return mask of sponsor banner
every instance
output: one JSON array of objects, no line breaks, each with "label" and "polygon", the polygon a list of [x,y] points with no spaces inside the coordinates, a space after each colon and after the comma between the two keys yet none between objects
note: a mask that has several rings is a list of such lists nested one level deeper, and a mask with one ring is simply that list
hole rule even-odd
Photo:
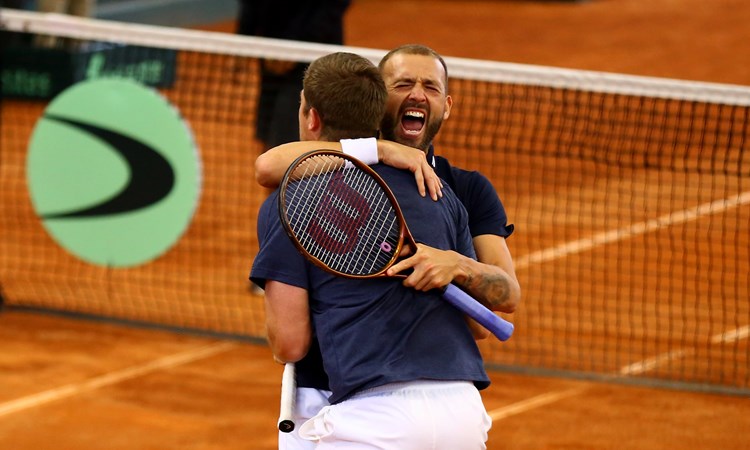
[{"label": "sponsor banner", "polygon": [[156,90],[129,79],[100,78],[74,84],[51,101],[36,124],[30,140],[27,162],[28,185],[34,209],[47,232],[62,247],[75,256],[90,263],[115,268],[131,267],[146,263],[169,251],[187,229],[197,208],[201,185],[201,164],[191,130],[174,106]]},{"label": "sponsor banner", "polygon": [[176,51],[172,50],[104,43],[88,43],[75,50],[68,49],[36,47],[28,45],[13,45],[3,49],[2,59],[3,63],[0,72],[3,97],[48,100],[76,82],[105,77],[114,77],[130,79],[148,86],[163,88],[171,87],[175,81],[176,59]]}]

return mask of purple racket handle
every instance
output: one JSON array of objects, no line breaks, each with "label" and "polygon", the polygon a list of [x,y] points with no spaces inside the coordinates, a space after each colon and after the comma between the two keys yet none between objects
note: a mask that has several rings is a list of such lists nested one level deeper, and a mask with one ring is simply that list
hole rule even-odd
[{"label": "purple racket handle", "polygon": [[510,338],[514,330],[514,325],[498,316],[453,284],[449,284],[443,293],[443,298],[456,308],[474,320],[487,329],[501,341],[505,341]]}]

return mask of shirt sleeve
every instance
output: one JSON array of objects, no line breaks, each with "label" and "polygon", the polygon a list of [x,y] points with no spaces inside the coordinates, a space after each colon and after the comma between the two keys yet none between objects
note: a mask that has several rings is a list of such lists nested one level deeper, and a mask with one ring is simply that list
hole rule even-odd
[{"label": "shirt sleeve", "polygon": [[258,215],[258,227],[257,231],[259,244],[259,251],[253,262],[250,276],[250,280],[259,286],[264,287],[267,280],[271,280],[302,288],[308,289],[308,266],[306,260],[296,248],[282,226],[278,213],[278,194],[273,194],[262,205]]},{"label": "shirt sleeve", "polygon": [[435,171],[454,191],[468,212],[469,216],[469,226],[472,237],[488,234],[496,235],[506,238],[514,232],[514,224],[509,224],[505,209],[494,187],[488,178],[479,172],[475,171],[469,171],[452,166],[446,158],[434,154],[432,158]]},{"label": "shirt sleeve", "polygon": [[486,234],[498,235],[505,238],[509,237],[514,231],[514,224],[509,224],[505,209],[494,187],[488,179],[479,172],[470,172],[471,180],[467,185],[467,194],[461,199],[469,213],[469,226],[472,237]]}]

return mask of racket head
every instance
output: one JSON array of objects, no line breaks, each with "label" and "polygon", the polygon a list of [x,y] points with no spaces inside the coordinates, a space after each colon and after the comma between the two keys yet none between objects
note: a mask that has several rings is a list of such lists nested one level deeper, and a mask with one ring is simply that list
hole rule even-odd
[{"label": "racket head", "polygon": [[317,266],[331,273],[351,278],[369,278],[383,276],[386,270],[396,262],[406,240],[413,244],[413,239],[408,233],[402,212],[394,195],[385,182],[375,171],[357,159],[339,151],[323,149],[305,153],[295,160],[286,171],[279,188],[279,214],[284,229],[298,250]]}]

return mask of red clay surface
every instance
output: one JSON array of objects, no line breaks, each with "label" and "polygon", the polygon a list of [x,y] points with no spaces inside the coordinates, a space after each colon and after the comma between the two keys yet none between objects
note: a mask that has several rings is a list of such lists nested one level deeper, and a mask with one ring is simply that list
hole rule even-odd
[{"label": "red clay surface", "polygon": [[[8,311],[0,313],[0,340],[5,351],[0,352],[0,447],[19,450],[46,449],[250,449],[265,450],[275,448],[275,426],[281,370],[264,346],[36,314]],[[593,0],[586,2],[521,1],[481,1],[355,0],[347,16],[347,45],[385,49],[408,42],[419,42],[432,46],[444,55],[645,75],[750,85],[750,43],[747,39],[750,3],[734,0]],[[748,449],[745,429],[750,408],[747,398],[564,379],[492,373],[493,385],[482,394],[494,421],[488,445],[489,450],[588,449]],[[232,24],[217,24],[209,28],[232,31]]]}]

